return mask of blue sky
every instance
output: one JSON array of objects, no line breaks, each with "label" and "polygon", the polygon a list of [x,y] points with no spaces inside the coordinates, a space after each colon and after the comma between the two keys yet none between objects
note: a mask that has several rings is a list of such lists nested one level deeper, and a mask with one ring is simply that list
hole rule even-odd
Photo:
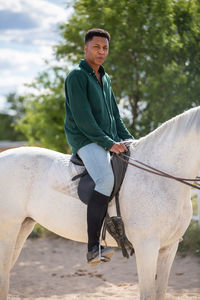
[{"label": "blue sky", "polygon": [[5,96],[10,92],[24,93],[26,89],[24,84],[32,81],[39,71],[43,70],[45,65],[44,60],[53,60],[53,55],[52,46],[56,44],[60,37],[56,29],[59,23],[66,22],[73,10],[66,7],[67,0],[4,0],[6,1],[0,0],[0,83],[0,111],[5,110]]}]

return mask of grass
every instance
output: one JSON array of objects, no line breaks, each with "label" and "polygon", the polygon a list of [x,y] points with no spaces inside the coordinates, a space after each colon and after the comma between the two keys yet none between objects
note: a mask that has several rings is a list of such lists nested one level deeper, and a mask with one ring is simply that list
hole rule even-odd
[{"label": "grass", "polygon": [[198,215],[198,208],[197,195],[193,195],[195,196],[192,196],[192,201],[193,211],[193,215]]},{"label": "grass", "polygon": [[188,228],[183,237],[183,241],[179,244],[179,248],[178,249],[179,253],[183,255],[184,256],[187,254],[194,254],[200,256],[200,229],[199,229],[197,221],[192,220],[189,227]]},{"label": "grass", "polygon": [[[192,220],[189,227],[188,228],[183,237],[183,241],[179,244],[179,248],[178,249],[179,253],[183,255],[184,256],[189,253],[191,253],[200,256],[200,230],[198,226],[198,222],[193,220]],[[193,215],[198,215],[198,209],[197,196],[193,196],[192,199],[193,211]]]},{"label": "grass", "polygon": [[35,238],[46,237],[50,237],[57,236],[57,235],[50,231],[38,224],[36,224],[33,230],[29,236],[29,238]]}]

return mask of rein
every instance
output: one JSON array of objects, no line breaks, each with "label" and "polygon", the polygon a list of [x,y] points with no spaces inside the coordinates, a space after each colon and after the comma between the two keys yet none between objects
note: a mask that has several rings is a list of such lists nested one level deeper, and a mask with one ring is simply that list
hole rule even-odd
[{"label": "rein", "polygon": [[[128,161],[121,157],[121,154],[122,155],[127,158],[128,157],[126,154],[122,153],[120,153],[120,155],[116,154],[119,159],[135,167],[150,173],[167,178],[176,180],[177,181],[192,187],[200,190],[200,183],[199,185],[198,181],[200,181],[200,177],[196,177],[195,179],[191,179],[181,178],[171,175],[158,169],[151,167],[151,166],[130,157],[128,158],[130,159],[135,162],[135,163]],[[186,181],[198,182],[195,184],[192,184]],[[141,167],[142,166],[144,167]]]}]

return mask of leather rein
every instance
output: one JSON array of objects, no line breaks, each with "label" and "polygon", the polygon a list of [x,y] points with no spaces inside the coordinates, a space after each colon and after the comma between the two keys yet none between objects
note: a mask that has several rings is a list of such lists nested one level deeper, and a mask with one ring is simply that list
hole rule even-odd
[{"label": "leather rein", "polygon": [[[129,157],[126,154],[122,153],[119,154],[116,154],[120,160],[121,160],[135,167],[150,173],[167,178],[176,180],[177,181],[192,187],[200,190],[200,183],[197,183],[200,181],[200,177],[196,177],[195,179],[189,179],[177,177],[169,174],[160,170],[150,166],[151,165],[146,164],[131,157],[128,158],[133,161],[134,161],[134,163],[126,160],[122,157],[122,155],[127,158]],[[189,183],[188,181],[196,182],[196,184]]]}]

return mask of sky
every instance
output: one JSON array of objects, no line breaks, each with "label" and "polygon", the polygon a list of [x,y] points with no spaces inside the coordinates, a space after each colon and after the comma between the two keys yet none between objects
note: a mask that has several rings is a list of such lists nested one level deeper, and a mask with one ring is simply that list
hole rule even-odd
[{"label": "sky", "polygon": [[45,60],[53,60],[53,45],[57,44],[60,38],[57,27],[59,23],[67,22],[67,20],[72,13],[72,9],[66,7],[67,0],[0,0],[0,113],[6,109],[5,101],[6,97],[10,92],[24,93],[25,89],[24,84],[32,82],[38,73],[44,69],[45,64]]}]

